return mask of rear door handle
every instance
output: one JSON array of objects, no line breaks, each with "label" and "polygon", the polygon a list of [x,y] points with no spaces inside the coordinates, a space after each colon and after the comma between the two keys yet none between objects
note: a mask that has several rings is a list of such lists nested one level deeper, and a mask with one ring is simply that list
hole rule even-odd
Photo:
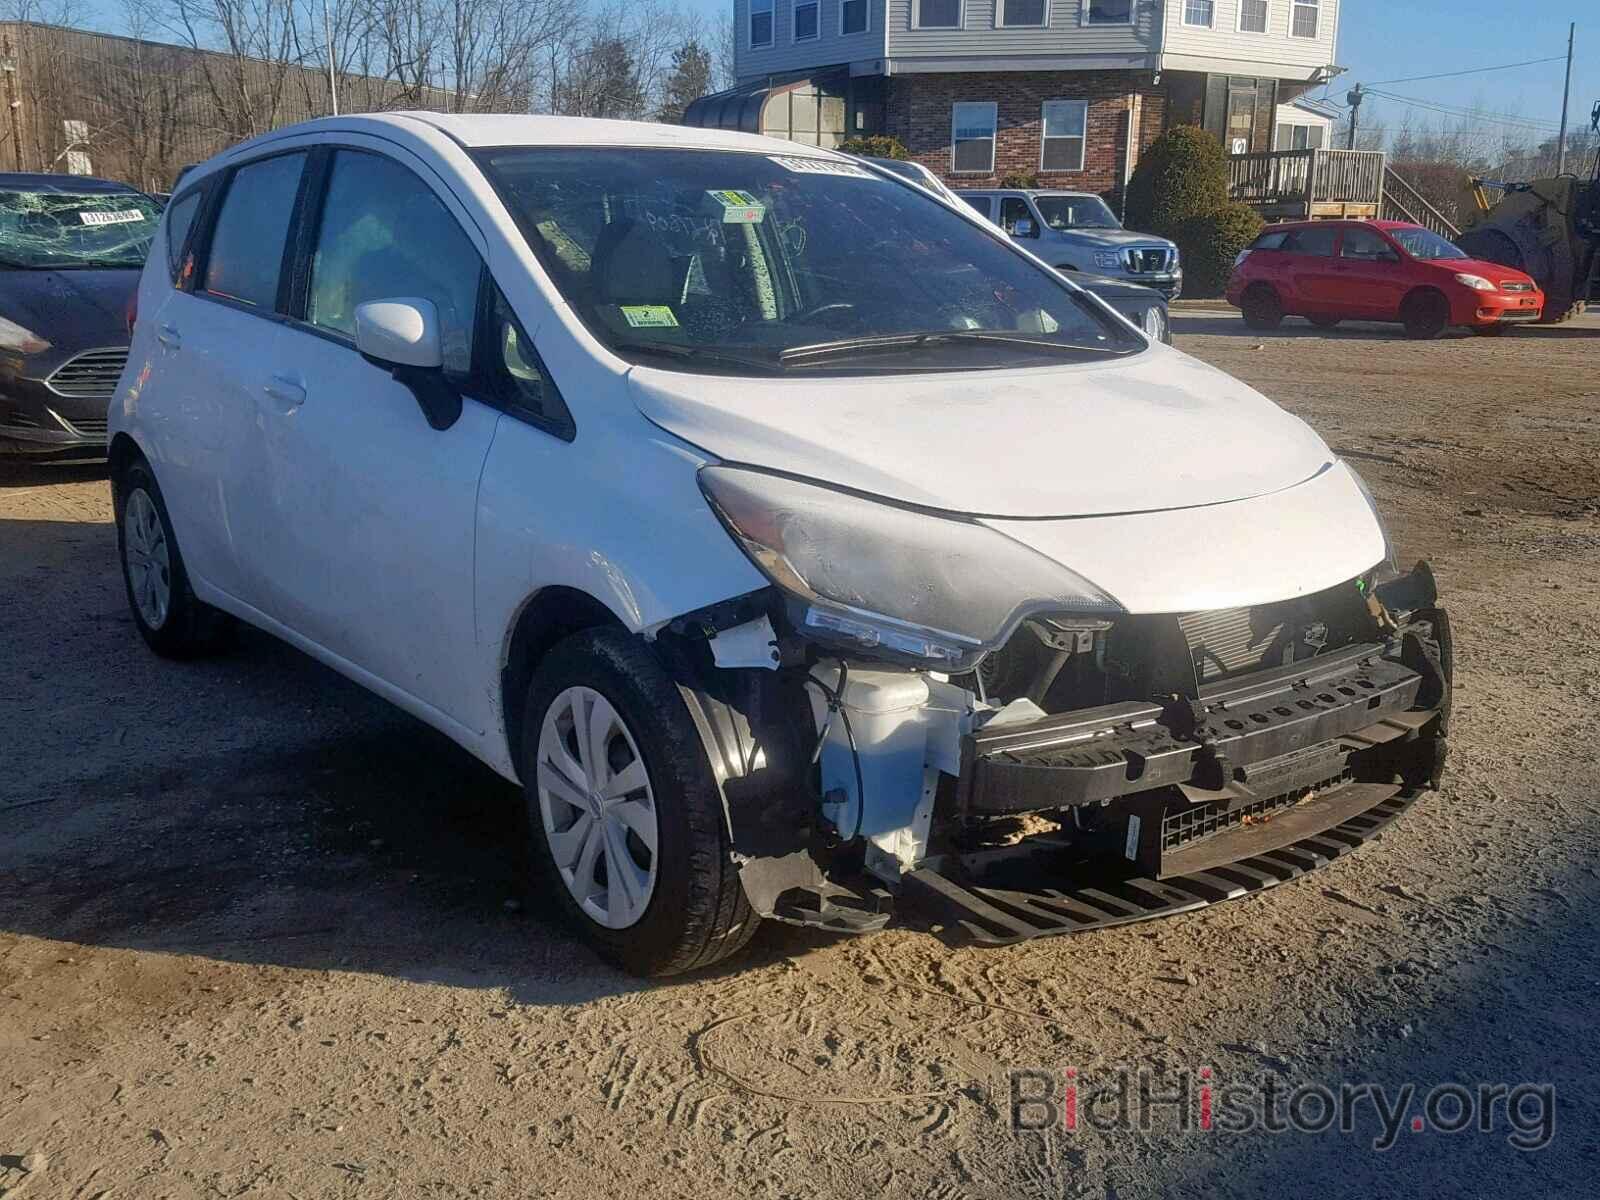
[{"label": "rear door handle", "polygon": [[179,331],[173,324],[161,324],[158,329],[158,340],[165,346],[172,349],[177,349],[181,347],[181,336]]},{"label": "rear door handle", "polygon": [[265,386],[265,391],[268,396],[281,402],[289,408],[298,407],[305,401],[306,395],[304,386],[289,376],[279,374],[272,376]]}]

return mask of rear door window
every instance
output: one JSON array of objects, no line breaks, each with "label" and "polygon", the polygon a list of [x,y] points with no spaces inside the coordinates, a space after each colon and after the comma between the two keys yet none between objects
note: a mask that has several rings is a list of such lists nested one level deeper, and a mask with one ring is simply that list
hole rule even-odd
[{"label": "rear door window", "polygon": [[1291,231],[1286,237],[1282,249],[1289,252],[1303,255],[1329,257],[1333,255],[1337,230],[1332,225]]},{"label": "rear door window", "polygon": [[286,241],[306,154],[299,152],[264,159],[238,167],[233,173],[216,220],[207,257],[203,289],[210,294],[267,311],[275,310]]},{"label": "rear door window", "polygon": [[992,207],[991,198],[987,196],[963,196],[964,201],[986,219],[990,219],[992,214]]},{"label": "rear door window", "polygon": [[1284,248],[1284,242],[1288,235],[1285,231],[1271,231],[1261,234],[1251,246],[1251,250],[1280,250]]},{"label": "rear door window", "polygon": [[469,373],[482,263],[476,249],[444,204],[412,171],[391,159],[363,151],[341,150],[334,153],[312,262],[306,320],[315,326],[354,340],[356,306],[374,300],[420,297],[432,301],[438,313],[445,370],[461,376]]}]

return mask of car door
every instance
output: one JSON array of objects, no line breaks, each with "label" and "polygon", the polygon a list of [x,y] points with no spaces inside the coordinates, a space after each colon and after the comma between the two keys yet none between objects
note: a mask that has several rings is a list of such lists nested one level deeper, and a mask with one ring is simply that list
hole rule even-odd
[{"label": "car door", "polygon": [[1340,281],[1334,269],[1334,254],[1337,230],[1333,224],[1301,227],[1289,234],[1284,240],[1284,271],[1292,296],[1291,308],[1316,313],[1337,313],[1340,302]]},{"label": "car door", "polygon": [[1400,304],[1408,288],[1405,265],[1398,250],[1377,230],[1361,226],[1346,226],[1343,232],[1336,264],[1343,292],[1353,314],[1393,319],[1397,317]]},{"label": "car door", "polygon": [[258,401],[272,374],[279,332],[279,294],[287,236],[307,157],[305,150],[262,157],[207,183],[206,208],[173,288],[155,311],[156,343],[151,386],[160,403],[150,406],[162,487],[183,543],[187,567],[201,582],[255,607],[261,597],[240,547],[248,547],[262,519],[254,440]]},{"label": "car door", "polygon": [[[1024,197],[1006,196],[1000,200],[999,222],[1003,229],[1014,238],[1030,239],[1039,237],[1039,223]],[[1022,228],[1030,232],[1019,232],[1019,222],[1028,222]]]},{"label": "car door", "polygon": [[[273,525],[255,553],[272,583],[272,615],[318,645],[456,722],[466,722],[483,683],[467,669],[474,659],[473,552],[478,479],[501,413],[471,392],[477,315],[484,277],[478,232],[454,198],[424,180],[421,166],[364,148],[340,147],[324,152],[316,167],[319,183],[300,234],[300,294],[293,297],[269,391],[263,394],[259,415]],[[412,390],[355,348],[355,308],[368,301],[400,298],[429,299],[439,313],[445,380],[464,393],[460,417],[446,430],[431,428]]]}]

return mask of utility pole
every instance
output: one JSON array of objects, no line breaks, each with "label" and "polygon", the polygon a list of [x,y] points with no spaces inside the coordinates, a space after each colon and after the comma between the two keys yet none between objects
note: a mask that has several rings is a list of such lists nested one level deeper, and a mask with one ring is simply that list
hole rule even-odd
[{"label": "utility pole", "polygon": [[0,69],[5,75],[6,100],[10,126],[10,134],[13,148],[14,170],[22,172],[22,149],[19,112],[21,102],[17,95],[16,79],[18,64],[10,37],[6,37],[0,47]]},{"label": "utility pole", "polygon": [[329,0],[323,0],[323,9],[325,33],[325,41],[328,65],[328,74],[330,90],[331,115],[339,116],[339,111],[334,56],[334,49],[331,37],[331,22],[329,6]]},{"label": "utility pole", "polygon": [[1348,93],[1346,99],[1351,109],[1346,149],[1351,150],[1355,149],[1359,109],[1364,96],[1359,83]]},{"label": "utility pole", "polygon": [[1559,133],[1557,175],[1565,174],[1567,148],[1566,141],[1575,31],[1575,22],[1569,24],[1569,38],[1566,63],[1566,71]]}]

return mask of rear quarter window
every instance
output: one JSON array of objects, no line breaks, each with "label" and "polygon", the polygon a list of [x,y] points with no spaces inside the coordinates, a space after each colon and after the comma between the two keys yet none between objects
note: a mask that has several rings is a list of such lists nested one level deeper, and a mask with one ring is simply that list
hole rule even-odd
[{"label": "rear quarter window", "polygon": [[202,193],[198,189],[170,203],[167,210],[167,221],[165,243],[170,277],[175,284],[179,283],[185,247],[199,209]]}]

